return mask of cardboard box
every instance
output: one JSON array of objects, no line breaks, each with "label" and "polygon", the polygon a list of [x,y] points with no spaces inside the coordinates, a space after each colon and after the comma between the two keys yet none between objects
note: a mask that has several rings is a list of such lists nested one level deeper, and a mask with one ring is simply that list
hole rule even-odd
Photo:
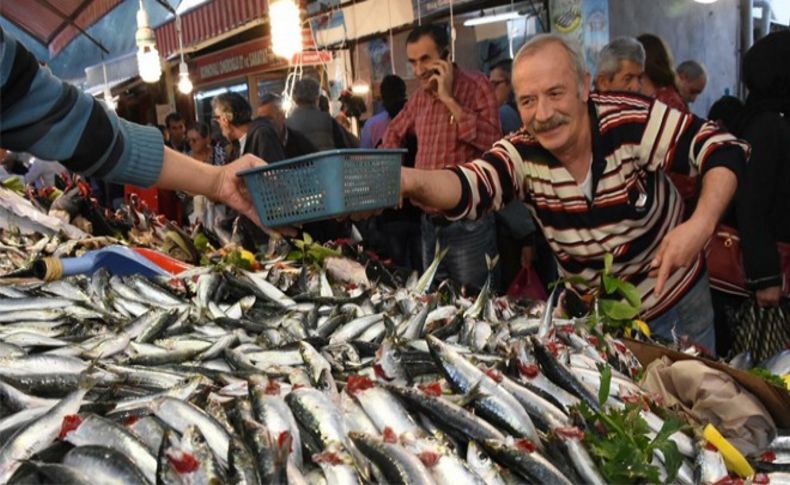
[{"label": "cardboard box", "polygon": [[646,367],[651,362],[664,356],[669,357],[672,361],[689,360],[698,360],[711,367],[727,373],[738,383],[757,397],[771,414],[777,426],[781,428],[790,428],[790,392],[769,384],[762,379],[747,372],[736,369],[724,363],[714,361],[707,359],[692,356],[661,346],[628,339],[623,339],[624,344],[636,355],[642,365]]}]

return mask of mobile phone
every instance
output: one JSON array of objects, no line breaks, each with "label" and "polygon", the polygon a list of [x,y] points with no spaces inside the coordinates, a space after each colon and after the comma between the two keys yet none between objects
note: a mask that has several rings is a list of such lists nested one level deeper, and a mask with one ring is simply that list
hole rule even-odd
[{"label": "mobile phone", "polygon": [[[450,53],[449,49],[446,48],[441,51],[440,55],[440,59],[446,61],[449,59]],[[438,81],[434,79],[431,82],[431,88],[434,92],[438,90]],[[433,69],[431,75],[439,74],[439,70]]]}]

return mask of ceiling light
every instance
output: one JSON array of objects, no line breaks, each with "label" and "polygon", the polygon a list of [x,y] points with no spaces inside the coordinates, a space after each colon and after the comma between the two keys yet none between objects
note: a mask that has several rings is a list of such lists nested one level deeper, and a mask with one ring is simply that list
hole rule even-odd
[{"label": "ceiling light", "polygon": [[149,24],[149,18],[142,1],[139,1],[140,8],[137,13],[137,22],[138,28],[136,32],[136,44],[138,47],[137,58],[139,74],[143,81],[149,83],[153,83],[158,82],[161,76],[161,63],[159,54],[156,48],[156,42],[155,35]]},{"label": "ceiling light", "polygon": [[271,31],[272,49],[275,55],[286,58],[290,63],[293,59],[294,55],[303,51],[303,44],[300,13],[298,6],[291,0],[276,0],[269,4],[269,22]]},{"label": "ceiling light", "polygon": [[511,20],[517,19],[522,17],[519,13],[514,11],[504,13],[489,15],[484,15],[477,17],[465,20],[463,24],[464,26],[468,27],[486,24]]},{"label": "ceiling light", "polygon": [[193,89],[193,85],[189,77],[188,67],[186,63],[182,61],[179,65],[179,79],[177,87],[180,92],[184,94],[190,94]]},{"label": "ceiling light", "polygon": [[361,96],[367,95],[370,91],[370,85],[363,81],[358,80],[352,84],[351,90],[354,95]]}]

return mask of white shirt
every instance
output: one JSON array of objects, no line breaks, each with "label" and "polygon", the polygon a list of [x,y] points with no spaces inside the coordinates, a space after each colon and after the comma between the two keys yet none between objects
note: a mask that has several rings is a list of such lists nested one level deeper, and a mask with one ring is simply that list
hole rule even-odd
[{"label": "white shirt", "polygon": [[245,146],[246,142],[247,135],[246,134],[239,139],[239,143],[240,147],[239,152],[240,155],[244,153]]},{"label": "white shirt", "polygon": [[586,176],[584,180],[579,186],[579,187],[589,202],[593,197],[592,172],[591,167],[592,169],[592,159]]}]

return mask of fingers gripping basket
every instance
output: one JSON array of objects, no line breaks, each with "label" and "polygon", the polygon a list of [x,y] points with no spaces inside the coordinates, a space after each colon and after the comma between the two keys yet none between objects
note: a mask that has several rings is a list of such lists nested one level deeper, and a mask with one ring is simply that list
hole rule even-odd
[{"label": "fingers gripping basket", "polygon": [[321,220],[355,212],[372,210],[396,206],[399,202],[401,161],[406,150],[385,150],[346,149],[321,152],[243,171],[238,173],[244,180],[262,224],[271,227]]}]

